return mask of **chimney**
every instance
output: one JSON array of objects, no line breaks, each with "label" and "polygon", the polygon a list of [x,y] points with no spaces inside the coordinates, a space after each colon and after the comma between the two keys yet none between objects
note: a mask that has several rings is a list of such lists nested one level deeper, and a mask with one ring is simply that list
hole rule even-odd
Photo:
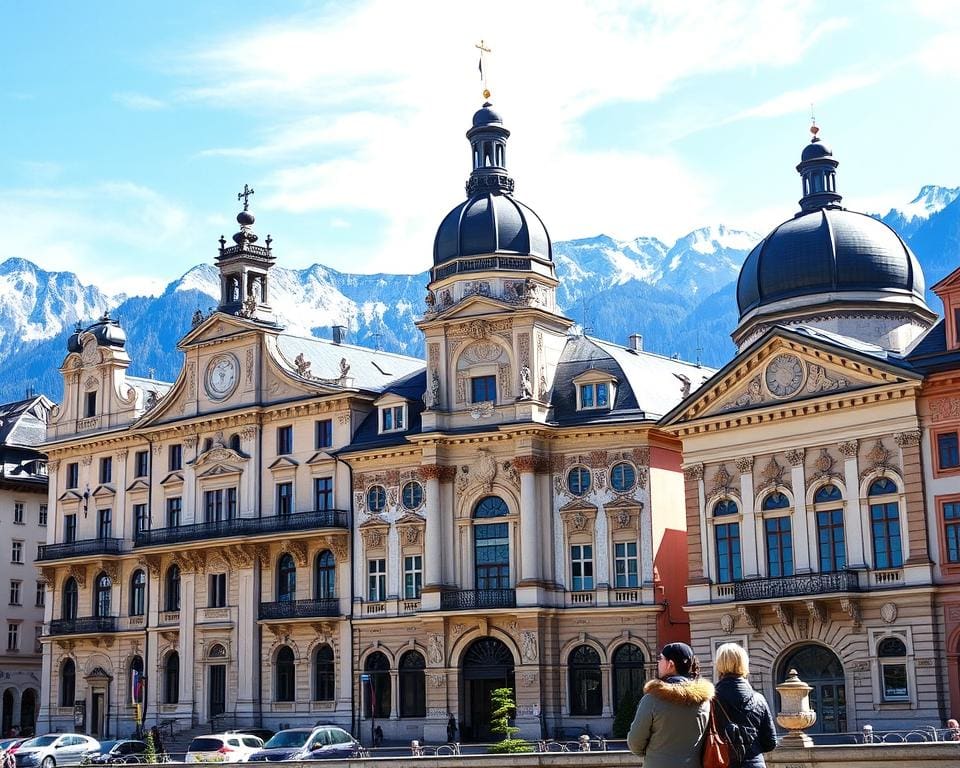
[{"label": "chimney", "polygon": [[332,340],[334,344],[341,344],[344,342],[347,330],[346,326],[340,325],[334,325],[332,328]]},{"label": "chimney", "polygon": [[643,335],[635,333],[629,336],[629,349],[636,351],[643,351]]}]

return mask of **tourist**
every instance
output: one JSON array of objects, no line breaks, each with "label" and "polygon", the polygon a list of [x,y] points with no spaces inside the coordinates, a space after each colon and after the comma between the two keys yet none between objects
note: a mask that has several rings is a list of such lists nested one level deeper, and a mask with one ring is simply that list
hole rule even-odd
[{"label": "tourist", "polygon": [[628,747],[635,755],[642,756],[644,768],[700,768],[703,746],[710,710],[710,701],[714,693],[713,684],[699,677],[699,664],[690,646],[684,643],[671,643],[664,646],[658,657],[658,678],[646,684],[627,738]]},{"label": "tourist", "polygon": [[772,715],[766,701],[762,695],[754,691],[747,680],[749,669],[748,655],[743,647],[735,643],[725,643],[716,650],[715,673],[719,677],[716,687],[713,715],[719,732],[731,746],[730,755],[731,759],[730,768],[764,768],[765,762],[762,753],[772,751],[777,745],[776,731]]},{"label": "tourist", "polygon": [[457,726],[455,718],[452,713],[450,714],[447,725],[447,743],[456,743]]}]

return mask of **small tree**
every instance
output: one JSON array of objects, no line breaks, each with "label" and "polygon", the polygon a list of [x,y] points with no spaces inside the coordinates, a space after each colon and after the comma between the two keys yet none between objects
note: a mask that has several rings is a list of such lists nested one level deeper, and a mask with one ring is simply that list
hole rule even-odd
[{"label": "small tree", "polygon": [[145,762],[150,764],[158,762],[156,750],[156,746],[153,738],[152,731],[148,730],[143,739],[146,745],[146,749],[144,753],[144,758]]},{"label": "small tree", "polygon": [[503,734],[502,740],[492,745],[489,750],[492,753],[508,753],[529,752],[533,750],[525,740],[513,738],[514,734],[518,733],[520,729],[510,725],[510,720],[516,708],[513,698],[513,689],[506,687],[495,689],[491,694],[491,702],[493,707],[490,730],[494,733]]},{"label": "small tree", "polygon": [[612,727],[612,736],[619,739],[627,736],[635,715],[642,693],[635,694],[628,692],[622,696],[616,710],[615,718]]}]

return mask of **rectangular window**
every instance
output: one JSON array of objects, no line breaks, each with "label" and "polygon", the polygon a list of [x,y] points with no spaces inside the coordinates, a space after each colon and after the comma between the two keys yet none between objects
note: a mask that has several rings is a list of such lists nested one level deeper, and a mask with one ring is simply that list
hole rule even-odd
[{"label": "rectangular window", "polygon": [[66,470],[66,483],[65,487],[68,489],[75,489],[79,487],[79,464],[75,462],[67,463]]},{"label": "rectangular window", "polygon": [[12,606],[21,606],[21,586],[22,582],[18,580],[10,580],[9,603]]},{"label": "rectangular window", "polygon": [[614,546],[615,562],[615,587],[620,588],[635,587],[639,586],[637,542],[616,542]]},{"label": "rectangular window", "polygon": [[23,541],[13,540],[11,548],[11,563],[23,563]]},{"label": "rectangular window", "polygon": [[396,431],[403,430],[405,421],[404,416],[405,406],[399,405],[381,409],[381,420],[382,432]]},{"label": "rectangular window", "polygon": [[580,409],[603,408],[609,407],[609,383],[585,384],[580,386]]},{"label": "rectangular window", "polygon": [[46,526],[48,518],[48,506],[45,502],[39,505],[39,509],[38,524],[41,526]]},{"label": "rectangular window", "polygon": [[413,556],[405,556],[404,561],[404,599],[417,599],[421,597],[422,581],[422,555],[415,555]]},{"label": "rectangular window", "polygon": [[85,400],[85,417],[89,418],[96,415],[97,407],[97,394],[95,391],[86,393]]},{"label": "rectangular window", "polygon": [[227,519],[232,520],[237,517],[237,488],[226,488],[226,505]]},{"label": "rectangular window", "polygon": [[135,477],[146,477],[148,474],[148,467],[149,451],[137,451],[135,454],[134,468],[135,472]]},{"label": "rectangular window", "polygon": [[14,518],[13,520],[14,524],[24,524],[24,502],[14,502]]},{"label": "rectangular window", "polygon": [[368,561],[368,600],[371,602],[379,602],[386,599],[386,576],[385,559],[372,559]]},{"label": "rectangular window", "polygon": [[180,526],[181,522],[182,501],[181,497],[169,497],[166,502],[166,526],[170,528],[175,528]]},{"label": "rectangular window", "polygon": [[227,606],[227,582],[225,573],[209,574],[208,595],[208,607],[214,608]]},{"label": "rectangular window", "polygon": [[333,484],[332,477],[320,477],[314,479],[315,499],[315,510],[320,511],[333,510]]},{"label": "rectangular window", "polygon": [[881,672],[883,688],[883,700],[888,701],[904,700],[909,698],[906,663],[900,662],[890,663],[881,661]]},{"label": "rectangular window", "polygon": [[572,545],[570,549],[572,582],[572,591],[588,591],[594,589],[592,545]]},{"label": "rectangular window", "polygon": [[76,514],[68,514],[64,516],[64,543],[72,543],[76,541],[76,533],[77,529],[76,524]]},{"label": "rectangular window", "polygon": [[954,469],[960,467],[960,440],[956,431],[949,433],[944,433],[937,436],[937,442],[939,466],[939,470],[950,469]]},{"label": "rectangular window", "polygon": [[173,444],[169,446],[168,453],[168,470],[172,471],[182,470],[182,444]]},{"label": "rectangular window", "polygon": [[293,429],[292,425],[286,425],[277,428],[277,455],[286,455],[292,453],[293,449]]},{"label": "rectangular window", "polygon": [[960,501],[942,503],[943,518],[945,527],[945,536],[946,558],[948,563],[955,564],[960,564]]},{"label": "rectangular window", "polygon": [[471,402],[475,403],[496,401],[496,375],[490,375],[471,377]]},{"label": "rectangular window", "polygon": [[276,490],[277,495],[276,508],[276,514],[280,516],[286,516],[291,514],[293,510],[293,485],[291,482],[277,483]]},{"label": "rectangular window", "polygon": [[764,520],[766,538],[767,558],[767,574],[769,578],[788,577],[794,574],[791,527],[789,517],[777,517]]},{"label": "rectangular window", "polygon": [[874,567],[878,569],[897,568],[902,567],[902,546],[897,502],[891,502],[870,505],[873,541]]},{"label": "rectangular window", "polygon": [[717,557],[718,583],[724,583],[738,581],[742,578],[739,527],[738,523],[715,525],[715,533]]},{"label": "rectangular window", "polygon": [[817,511],[817,518],[820,573],[833,573],[846,569],[843,513],[841,509]]},{"label": "rectangular window", "polygon": [[98,510],[98,538],[103,539],[108,539],[112,537],[112,510],[108,508],[104,509]]},{"label": "rectangular window", "polygon": [[205,522],[219,522],[232,520],[236,517],[237,499],[237,488],[228,488],[211,491],[206,491],[204,495],[205,503]]},{"label": "rectangular window", "polygon": [[19,624],[15,623],[8,623],[7,651],[15,652],[19,650]]},{"label": "rectangular window", "polygon": [[100,460],[100,484],[112,483],[112,457],[102,457]]},{"label": "rectangular window", "polygon": [[507,523],[487,523],[474,526],[475,545],[474,549],[475,561],[475,584],[477,589],[510,589],[510,563],[509,531]]},{"label": "rectangular window", "polygon": [[135,526],[135,532],[143,532],[149,530],[148,506],[144,503],[133,505],[133,511]]},{"label": "rectangular window", "polygon": [[333,446],[332,423],[331,419],[316,421],[315,428],[315,449],[319,450],[329,448]]},{"label": "rectangular window", "polygon": [[41,608],[45,606],[45,602],[46,586],[44,582],[38,581],[36,583],[35,607]]}]

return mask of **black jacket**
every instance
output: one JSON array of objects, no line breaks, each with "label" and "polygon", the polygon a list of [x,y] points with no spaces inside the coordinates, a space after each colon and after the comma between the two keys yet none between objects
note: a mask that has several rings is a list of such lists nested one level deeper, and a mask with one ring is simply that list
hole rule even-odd
[{"label": "black jacket", "polygon": [[[745,678],[728,674],[717,683],[715,691],[714,714],[718,729],[722,734],[739,729],[745,745],[745,750],[741,761],[735,751],[731,750],[731,768],[765,768],[765,762],[761,753],[772,751],[777,745],[776,729],[773,718],[766,701],[763,696],[753,690]],[[737,728],[727,729],[728,721],[724,713]]]}]

